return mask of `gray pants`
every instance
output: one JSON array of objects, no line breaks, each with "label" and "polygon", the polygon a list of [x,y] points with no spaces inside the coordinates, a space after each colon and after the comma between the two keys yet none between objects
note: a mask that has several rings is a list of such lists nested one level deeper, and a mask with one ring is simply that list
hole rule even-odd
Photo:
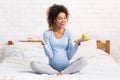
[{"label": "gray pants", "polygon": [[[53,75],[51,74],[56,74],[58,71],[53,68],[48,64],[42,63],[38,61],[32,61],[31,64],[31,68],[37,73],[44,74],[48,74]],[[87,65],[87,63],[84,57],[81,57],[79,58],[70,64],[68,67],[61,71],[63,75],[64,74],[71,74],[79,72],[83,67]]]}]

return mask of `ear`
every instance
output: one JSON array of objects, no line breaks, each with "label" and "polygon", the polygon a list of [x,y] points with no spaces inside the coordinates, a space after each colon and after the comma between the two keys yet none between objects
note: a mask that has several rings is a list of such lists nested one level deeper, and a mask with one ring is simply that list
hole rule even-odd
[{"label": "ear", "polygon": [[54,19],[53,21],[54,25],[56,23],[56,19]]},{"label": "ear", "polygon": [[53,20],[53,24],[55,27],[56,23],[56,20],[57,19]]}]

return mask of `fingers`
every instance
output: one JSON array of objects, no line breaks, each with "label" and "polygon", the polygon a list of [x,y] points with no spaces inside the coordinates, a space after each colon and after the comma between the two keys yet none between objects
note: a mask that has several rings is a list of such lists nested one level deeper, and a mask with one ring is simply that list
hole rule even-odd
[{"label": "fingers", "polygon": [[82,41],[83,42],[90,40],[91,39],[83,39],[81,38],[77,40],[73,40],[75,41],[73,42],[78,44],[79,42],[79,45]]},{"label": "fingers", "polygon": [[80,41],[87,41],[91,39],[89,39],[83,39]]}]

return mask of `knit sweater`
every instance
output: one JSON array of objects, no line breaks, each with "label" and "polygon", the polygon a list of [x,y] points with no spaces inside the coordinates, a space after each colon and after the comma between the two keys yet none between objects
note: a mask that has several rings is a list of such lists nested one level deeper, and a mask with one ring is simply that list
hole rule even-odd
[{"label": "knit sweater", "polygon": [[69,64],[71,58],[73,57],[77,50],[79,46],[78,44],[73,45],[73,36],[71,32],[69,31],[71,30],[65,29],[64,35],[60,38],[58,38],[55,36],[53,31],[51,30],[46,30],[43,34],[43,38],[45,42],[45,44],[43,46],[45,53],[48,57],[49,59],[49,63],[54,69],[59,70],[64,70]]}]

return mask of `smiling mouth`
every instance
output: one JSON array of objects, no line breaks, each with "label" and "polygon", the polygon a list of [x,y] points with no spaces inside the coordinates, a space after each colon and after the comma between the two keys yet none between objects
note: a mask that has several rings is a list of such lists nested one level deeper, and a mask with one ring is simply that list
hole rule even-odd
[{"label": "smiling mouth", "polygon": [[62,24],[60,25],[64,25],[66,24]]}]

